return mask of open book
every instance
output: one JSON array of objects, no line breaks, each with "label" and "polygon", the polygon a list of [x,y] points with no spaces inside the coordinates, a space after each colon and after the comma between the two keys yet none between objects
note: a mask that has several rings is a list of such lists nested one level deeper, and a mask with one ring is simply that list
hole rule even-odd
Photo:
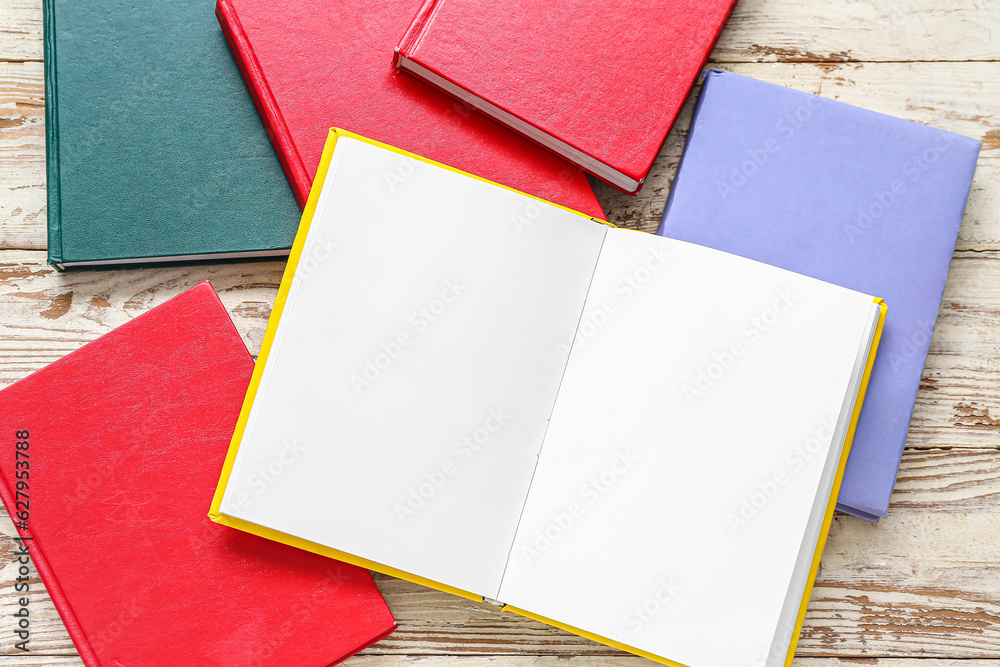
[{"label": "open book", "polygon": [[[711,249],[602,224],[565,209],[337,129],[330,137],[277,300],[210,515],[216,521],[436,588],[495,604],[662,662],[700,667],[787,663],[793,651],[886,309],[873,297]],[[716,641],[719,627],[726,627],[727,642]]]}]

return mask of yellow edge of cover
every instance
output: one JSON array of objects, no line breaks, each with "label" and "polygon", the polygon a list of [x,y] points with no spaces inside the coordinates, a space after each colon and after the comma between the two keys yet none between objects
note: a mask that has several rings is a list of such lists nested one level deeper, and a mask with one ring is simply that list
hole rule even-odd
[{"label": "yellow edge of cover", "polygon": [[[339,137],[350,137],[417,160],[440,167],[522,194],[538,201],[545,200],[431,160],[339,128],[331,128],[314,181],[318,186],[312,188],[294,240],[254,370],[213,499],[209,514],[212,521],[272,540],[319,554],[476,601],[483,601],[481,596],[363,559],[265,527],[221,514],[221,502],[233,468],[237,454],[277,328],[302,252]],[[614,227],[611,223],[606,222],[551,202],[545,202],[561,209],[590,220]]]},{"label": "yellow edge of cover", "polygon": [[863,404],[884,326],[887,311],[887,307],[883,299],[874,297],[874,302],[880,306],[879,317],[873,337],[850,423],[847,432],[838,470],[828,504],[821,532],[814,553],[814,557],[797,617],[791,641],[784,665],[790,667],[792,663],[814,584],[829,531],[840,490],[845,469]]},{"label": "yellow edge of cover", "polygon": [[[482,596],[453,587],[246,521],[220,514],[221,502],[230,477],[263,371],[305,242],[332,159],[337,140],[340,136],[352,138],[519,193],[539,201],[544,200],[483,178],[338,128],[331,128],[314,181],[318,186],[311,190],[287,263],[253,374],[227,455],[209,513],[211,521],[271,540],[478,602],[483,601]],[[844,471],[884,323],[887,308],[881,299],[875,299],[881,306],[880,316],[847,435],[843,453],[824,521],[789,650],[786,667],[791,664],[832,517]],[[570,632],[599,643],[623,650],[671,667],[686,667],[679,663],[512,606],[507,606],[503,609]],[[599,220],[565,207],[546,202],[587,219],[614,227],[612,223]]]},{"label": "yellow edge of cover", "polygon": [[[785,662],[785,667],[790,667],[792,662],[804,619],[832,520],[848,457],[850,452],[884,325],[887,312],[887,307],[883,299],[875,298],[874,302],[880,306],[879,318],[876,326],[851,419],[848,427],[837,473],[824,518],[823,526],[817,543],[806,586],[797,616],[794,630]],[[567,631],[603,644],[611,646],[671,667],[686,667],[680,663],[655,655],[512,606],[508,606],[504,609]]]}]

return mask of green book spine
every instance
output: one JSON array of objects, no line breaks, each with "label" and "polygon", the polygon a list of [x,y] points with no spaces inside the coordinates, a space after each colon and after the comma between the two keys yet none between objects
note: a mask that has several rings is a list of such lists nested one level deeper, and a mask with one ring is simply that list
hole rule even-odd
[{"label": "green book spine", "polygon": [[61,213],[59,169],[58,117],[56,101],[56,62],[55,15],[54,0],[43,0],[44,58],[45,94],[46,162],[47,193],[48,261],[57,266],[62,262]]}]

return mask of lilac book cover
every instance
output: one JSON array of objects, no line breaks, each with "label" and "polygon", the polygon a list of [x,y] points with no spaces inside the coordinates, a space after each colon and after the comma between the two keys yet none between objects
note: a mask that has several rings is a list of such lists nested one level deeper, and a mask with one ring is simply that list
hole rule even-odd
[{"label": "lilac book cover", "polygon": [[886,516],[923,369],[981,144],[977,140],[728,72],[707,71],[684,153],[657,233],[736,254],[884,298],[888,307],[887,320],[838,499],[838,509],[873,521]]}]

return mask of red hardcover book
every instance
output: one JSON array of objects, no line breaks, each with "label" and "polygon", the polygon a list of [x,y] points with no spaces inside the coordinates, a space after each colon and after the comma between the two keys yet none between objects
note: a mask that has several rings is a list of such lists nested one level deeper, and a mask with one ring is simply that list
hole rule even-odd
[{"label": "red hardcover book", "polygon": [[[605,217],[585,175],[577,168],[410,76],[399,76],[387,57],[420,5],[420,0],[218,0],[216,13],[301,205],[305,205],[330,128],[337,126],[599,218]],[[405,178],[411,165],[401,164],[399,173],[386,175],[391,188],[398,178]]]},{"label": "red hardcover book", "polygon": [[[33,562],[86,666],[118,667],[279,665],[320,667],[338,662],[394,631],[393,619],[367,571],[214,524],[206,516],[252,373],[253,361],[210,284],[206,281],[0,392],[0,494],[18,530],[19,568]],[[35,583],[24,581],[18,587],[25,612],[14,611],[26,649],[31,650]],[[294,451],[268,471],[271,479],[280,477],[280,466],[294,464]]]},{"label": "red hardcover book", "polygon": [[395,66],[410,72],[626,192],[638,192],[737,0],[672,0],[581,3],[577,0],[517,0],[498,9],[495,3],[482,0],[425,0],[396,48]]}]

